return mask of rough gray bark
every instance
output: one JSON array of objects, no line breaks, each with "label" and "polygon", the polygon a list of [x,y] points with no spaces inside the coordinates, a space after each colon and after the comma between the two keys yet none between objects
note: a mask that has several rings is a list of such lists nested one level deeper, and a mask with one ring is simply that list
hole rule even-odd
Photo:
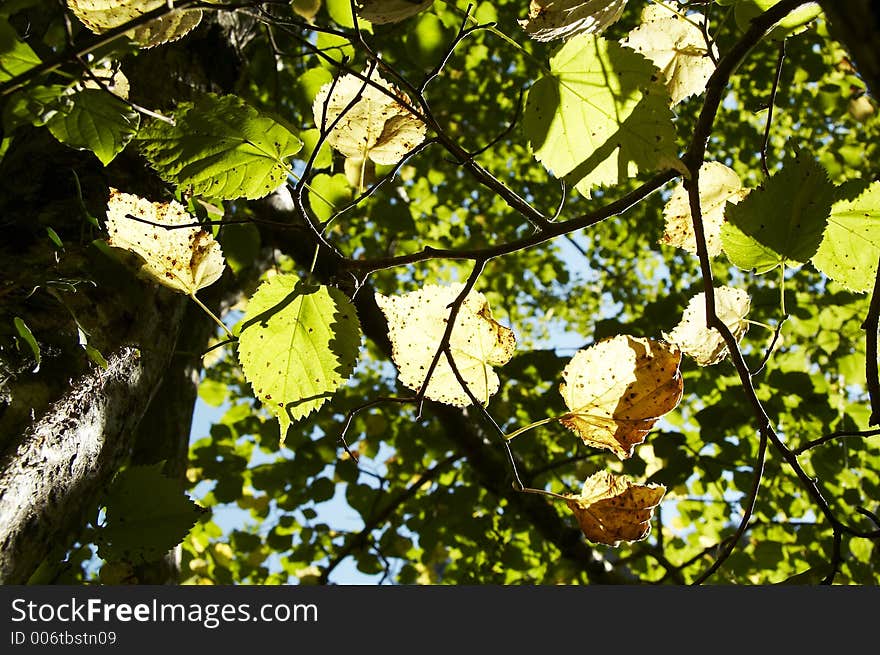
[{"label": "rough gray bark", "polygon": [[138,425],[167,366],[176,341],[178,329],[187,300],[162,289],[145,294],[148,301],[141,305],[131,338],[107,355],[108,368],[104,371],[95,365],[70,383],[69,390],[47,408],[0,459],[0,582],[7,584],[24,584],[54,546],[67,544],[81,529],[103,489],[130,454]]}]

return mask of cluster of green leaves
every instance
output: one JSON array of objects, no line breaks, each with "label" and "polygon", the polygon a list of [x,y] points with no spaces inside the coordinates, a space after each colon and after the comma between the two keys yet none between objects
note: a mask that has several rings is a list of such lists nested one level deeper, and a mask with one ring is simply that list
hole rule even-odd
[{"label": "cluster of green leaves", "polygon": [[[570,498],[592,474],[608,470],[667,488],[648,539],[616,546],[590,545],[621,581],[693,583],[721,554],[726,558],[713,579],[734,583],[818,582],[834,570],[834,581],[869,585],[880,580],[877,541],[839,530],[842,524],[877,530],[856,508],[878,512],[880,444],[870,436],[864,321],[878,264],[877,113],[861,81],[815,10],[781,23],[760,39],[718,90],[723,92],[704,158],[733,168],[750,194],[725,208],[721,256],[703,259],[664,243],[662,212],[672,190],[638,192],[653,173],[694,178],[682,156],[701,125],[702,91],[670,97],[670,83],[644,52],[627,47],[647,3],[630,0],[602,35],[566,34],[562,44],[531,40],[519,24],[525,7],[501,0],[476,4],[437,1],[395,23],[356,21],[348,0],[331,0],[312,13],[295,1],[216,11],[238,18],[248,37],[234,93],[171,97],[144,110],[82,70],[18,86],[3,106],[4,153],[23,125],[45,126],[61,143],[93,152],[104,165],[135,147],[174,194],[224,208],[226,216],[256,220],[215,230],[235,276],[246,272],[261,245],[286,250],[260,232],[257,200],[287,184],[324,246],[355,262],[348,270],[368,274],[372,288],[388,296],[468,280],[472,263],[454,253],[523,242],[486,260],[477,284],[498,320],[516,332],[517,352],[498,372],[501,383],[485,410],[506,434],[545,420],[546,425],[514,443],[515,459],[468,450],[468,443],[499,442],[477,406],[461,414],[408,402],[382,344],[363,340],[352,301],[329,281],[316,279],[313,261],[280,257],[233,330],[237,340],[208,356],[200,397],[221,411],[210,432],[193,442],[188,479],[200,504],[214,511],[197,522],[184,541],[183,579],[200,583],[327,582],[351,561],[362,575],[402,583],[587,583],[593,576],[510,486],[511,478],[532,489]],[[635,334],[658,339],[677,324],[689,299],[706,288],[707,266],[715,282],[749,292],[753,327],[738,345],[754,386],[754,395],[787,449],[763,449],[761,422],[733,356],[709,368],[683,359],[684,398],[631,458],[619,459],[581,445],[556,420],[570,411],[556,387],[571,354],[606,337]],[[314,109],[345,74],[364,74],[378,58],[428,124],[429,144],[399,164],[361,164],[356,184]],[[20,25],[44,10],[20,0],[0,15],[0,84],[10,82],[68,46],[60,14],[45,11],[43,35],[24,39]],[[778,1],[727,0],[710,3],[665,2],[712,36],[697,60],[723,61],[744,41],[753,20]],[[133,34],[90,53],[89,70],[123,70],[144,52]],[[633,191],[639,201],[603,221],[571,222]],[[547,505],[558,525],[577,527],[562,502]],[[106,544],[123,542],[108,521],[100,558],[114,559]],[[450,251],[450,256],[405,257],[429,249]],[[804,478],[819,480],[824,509]],[[815,443],[835,431],[856,435]],[[181,538],[191,523],[187,520],[172,525]],[[14,326],[31,349],[26,325]],[[784,453],[797,454],[798,474]]]}]

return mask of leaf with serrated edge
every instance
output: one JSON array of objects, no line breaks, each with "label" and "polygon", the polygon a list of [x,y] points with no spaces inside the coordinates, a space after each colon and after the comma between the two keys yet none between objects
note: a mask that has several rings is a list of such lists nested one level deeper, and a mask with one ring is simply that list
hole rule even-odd
[{"label": "leaf with serrated edge", "polygon": [[252,386],[256,396],[270,412],[279,419],[282,446],[291,422],[300,420],[319,408],[349,379],[357,360],[361,333],[356,311],[350,300],[339,290],[331,287],[307,284],[292,274],[273,276],[261,284],[248,303],[238,344],[238,357],[245,377]]},{"label": "leaf with serrated edge", "polygon": [[[167,5],[167,0],[68,0],[68,6],[84,25],[94,33],[101,34],[122,25],[147,13]],[[152,47],[180,39],[194,29],[201,21],[202,13],[200,9],[171,10],[167,14],[130,30],[126,35],[143,48]]]},{"label": "leaf with serrated edge", "polygon": [[532,39],[543,42],[570,37],[581,33],[590,34],[599,34],[620,18],[627,0],[530,0],[528,19],[517,21]]},{"label": "leaf with serrated edge", "polygon": [[[226,265],[221,248],[210,233],[198,227],[173,227],[197,223],[179,202],[155,203],[132,194],[124,193],[112,188],[108,203],[106,227],[110,237],[108,245],[135,253],[143,260],[141,273],[158,283],[187,295],[194,295],[196,291],[212,284],[220,278]],[[130,215],[142,220],[134,220]]]},{"label": "leaf with serrated edge", "polygon": [[361,160],[369,159],[377,164],[394,165],[425,139],[426,126],[393,97],[409,103],[407,96],[374,72],[370,77],[370,81],[389,90],[390,96],[354,75],[346,75],[321,87],[313,103],[313,118],[318,129],[327,129],[341,115],[340,120],[327,136],[327,143],[346,157]]},{"label": "leaf with serrated edge", "polygon": [[[723,360],[729,352],[720,332],[715,328],[709,329],[706,322],[705,292],[701,292],[691,298],[679,324],[669,334],[663,333],[664,338],[679,347],[683,352],[691,357],[701,366],[713,365]],[[750,298],[745,291],[727,286],[721,286],[714,290],[716,315],[730,330],[738,342],[743,338],[748,329],[748,322],[745,318],[750,308]]]},{"label": "leaf with serrated edge", "polygon": [[580,193],[589,198],[592,187],[616,185],[645,171],[676,164],[677,158],[676,136],[667,92],[659,81],[655,81],[657,69],[640,54],[600,37],[580,35],[569,40],[550,60],[551,74],[540,78],[529,91],[524,114],[524,130],[535,156],[556,178],[570,178]]},{"label": "leaf with serrated edge", "polygon": [[[718,162],[706,162],[700,167],[699,182],[699,192],[701,212],[708,255],[714,257],[721,253],[721,229],[724,219],[725,206],[729,202],[735,204],[747,195],[748,191],[743,189],[739,178],[735,171]],[[695,255],[697,254],[696,242],[688,194],[683,184],[679,183],[674,190],[663,211],[666,224],[661,243],[683,249]]]},{"label": "leaf with serrated edge", "polygon": [[575,515],[586,538],[593,542],[617,547],[622,540],[629,543],[644,540],[650,533],[653,514],[666,492],[666,486],[656,484],[638,485],[625,476],[616,476],[606,471],[600,471],[586,480],[580,495],[570,495],[566,503]]},{"label": "leaf with serrated edge", "polygon": [[206,510],[189,499],[179,481],[165,476],[161,471],[163,464],[130,467],[118,474],[109,491],[106,500],[106,516],[104,525],[98,529],[99,555],[105,559],[119,559],[135,563],[157,561],[183,540],[199,518]]},{"label": "leaf with serrated edge", "polygon": [[577,352],[567,365],[562,374],[565,381],[559,388],[569,412],[558,420],[576,434],[589,446],[611,450],[621,459],[629,459],[635,446],[642,443],[659,418],[676,407],[682,395],[683,383],[679,368],[681,353],[676,347],[653,339],[616,335]]},{"label": "leaf with serrated edge", "polygon": [[435,0],[356,0],[357,15],[362,18],[374,24],[384,24],[400,22],[428,8],[433,4]]},{"label": "leaf with serrated edge", "polygon": [[75,149],[92,151],[106,167],[126,146],[134,137],[137,132],[140,120],[139,114],[120,100],[102,90],[87,88],[68,97],[62,107],[47,121],[46,126],[55,138],[66,145]]},{"label": "leaf with serrated edge", "polygon": [[175,126],[156,119],[141,129],[138,139],[140,148],[151,164],[163,179],[188,189],[194,194],[219,199],[260,198],[270,194],[286,181],[290,169],[285,160],[298,152],[302,144],[287,128],[259,112],[237,97],[206,94],[192,103],[182,103],[174,113]]},{"label": "leaf with serrated edge", "polygon": [[740,203],[725,205],[725,220],[721,232],[723,250],[735,266],[758,273],[765,273],[778,267],[792,264],[799,265],[809,260],[816,253],[822,238],[836,191],[821,165],[803,153],[785,159],[782,169],[760,187],[751,191]]},{"label": "leaf with serrated edge", "polygon": [[[393,347],[393,359],[398,368],[401,383],[413,390],[420,389],[445,331],[451,305],[464,288],[460,283],[448,286],[427,285],[419,290],[396,296],[376,295],[376,299],[388,322],[390,339]],[[492,367],[504,365],[513,355],[515,348],[515,337],[513,331],[494,320],[486,298],[482,293],[472,290],[465,298],[458,313],[450,340],[450,349],[457,369],[475,398],[484,403],[499,389],[499,379]],[[460,384],[446,358],[441,356],[428,384],[425,398],[461,407],[471,405],[471,400]]]},{"label": "leaf with serrated edge", "polygon": [[[688,97],[703,91],[708,80],[716,68],[710,56],[703,31],[698,27],[705,19],[700,13],[687,14],[687,19],[663,6],[652,3],[643,10],[641,24],[622,40],[621,44],[642,54],[652,61],[662,73],[673,105],[677,104]],[[713,46],[713,53],[717,59],[717,47]]]},{"label": "leaf with serrated edge", "polygon": [[816,268],[852,291],[867,292],[873,288],[880,256],[880,182],[874,182],[854,200],[841,200],[832,205],[830,218],[819,247],[811,261]]}]

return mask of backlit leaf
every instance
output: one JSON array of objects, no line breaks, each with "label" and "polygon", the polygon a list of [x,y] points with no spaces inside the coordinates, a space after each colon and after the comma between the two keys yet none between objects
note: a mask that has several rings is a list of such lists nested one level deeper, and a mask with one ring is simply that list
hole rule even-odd
[{"label": "backlit leaf", "polygon": [[580,495],[571,495],[566,503],[575,515],[586,538],[592,542],[618,546],[621,541],[634,542],[644,540],[650,533],[653,514],[666,492],[666,486],[656,484],[638,485],[625,476],[618,477],[606,471],[600,471],[586,480]]},{"label": "backlit leaf", "polygon": [[868,292],[873,288],[880,252],[880,182],[874,182],[855,199],[838,201],[831,207],[831,214],[819,248],[811,260],[816,268],[853,291]]},{"label": "backlit leaf", "polygon": [[797,155],[786,160],[782,169],[739,203],[727,205],[725,211],[726,221],[721,229],[722,246],[729,259],[739,268],[764,273],[784,265],[805,263],[815,254],[820,244],[834,198],[835,189],[821,165],[804,155]]},{"label": "backlit leaf", "polygon": [[342,292],[332,287],[308,284],[292,274],[274,276],[262,283],[248,303],[238,343],[238,356],[245,377],[252,386],[256,396],[279,421],[282,445],[292,420],[297,421],[323,405],[350,376],[356,363],[360,344],[360,328],[355,308]]},{"label": "backlit leaf", "polygon": [[[167,0],[68,0],[68,6],[81,22],[93,32],[100,34],[122,25],[158,8],[167,6]],[[202,17],[202,11],[198,9],[171,10],[168,14],[147,22],[132,29],[127,34],[133,41],[143,47],[152,47],[179,39],[198,26]]]},{"label": "backlit leaf", "polygon": [[[701,92],[715,69],[703,32],[698,25],[706,19],[701,14],[693,13],[687,15],[688,20],[661,5],[651,4],[643,11],[640,26],[630,32],[622,43],[647,57],[661,70],[673,105],[677,104],[688,97]],[[717,47],[713,47],[713,52],[717,58]]]},{"label": "backlit leaf", "polygon": [[[725,206],[729,202],[736,204],[747,195],[748,191],[743,189],[739,177],[733,170],[718,162],[706,162],[700,167],[699,184],[700,205],[706,243],[709,256],[714,257],[721,253],[721,227],[723,223]],[[663,211],[666,222],[665,230],[661,243],[683,249],[695,255],[697,250],[688,194],[683,184],[679,183],[674,190]]]},{"label": "backlit leaf", "polygon": [[[398,368],[400,382],[411,389],[418,390],[422,387],[429,367],[439,346],[448,321],[449,308],[463,289],[462,284],[446,286],[427,285],[419,290],[396,296],[375,295],[377,302],[388,320],[389,335],[393,348],[393,359]],[[494,320],[485,295],[472,290],[465,298],[457,315],[450,340],[450,349],[457,369],[475,398],[484,403],[499,389],[499,379],[492,367],[504,365],[512,357],[516,345],[513,331]],[[441,356],[429,382],[425,397],[437,401],[458,406],[470,405],[471,401],[445,357]]]},{"label": "backlit leaf", "polygon": [[548,41],[573,36],[580,33],[599,34],[619,19],[626,4],[626,0],[530,0],[528,19],[518,21],[532,39],[539,41]]},{"label": "backlit leaf", "polygon": [[40,59],[29,45],[22,41],[15,30],[6,19],[0,19],[0,82],[4,82],[23,73],[41,63]]},{"label": "backlit leaf", "polygon": [[[723,360],[729,351],[720,333],[716,328],[708,329],[706,322],[705,292],[700,292],[690,300],[678,325],[668,334],[664,333],[664,338],[675,344],[686,354],[693,358],[701,366],[713,365]],[[750,298],[745,291],[727,286],[721,286],[714,290],[716,315],[730,330],[739,342],[748,330],[748,322],[745,318],[750,308]]]},{"label": "backlit leaf", "polygon": [[676,138],[667,92],[656,79],[657,69],[642,56],[629,49],[599,37],[580,35],[569,40],[550,60],[551,74],[540,78],[529,91],[524,116],[524,129],[536,158],[556,177],[568,177],[581,193],[589,198],[592,187],[618,184],[645,171],[673,165],[677,154]]},{"label": "backlit leaf", "polygon": [[370,160],[378,164],[394,165],[425,139],[426,126],[394,98],[410,103],[407,96],[374,72],[369,80],[388,90],[390,96],[353,75],[346,75],[323,86],[318,93],[313,104],[314,122],[319,128],[328,129],[338,117],[342,116],[327,136],[327,142],[346,157],[358,160]]},{"label": "backlit leaf", "polygon": [[630,458],[635,446],[642,443],[659,418],[676,407],[682,395],[683,383],[679,367],[682,353],[675,347],[657,340],[620,335],[601,341],[576,353],[562,372],[565,381],[559,388],[569,412],[560,418],[560,422],[578,435],[589,446],[611,450],[621,459]]},{"label": "backlit leaf", "polygon": [[108,245],[135,253],[143,260],[141,273],[154,281],[175,290],[189,295],[216,282],[222,275],[225,265],[221,248],[210,233],[199,227],[174,227],[193,224],[197,221],[179,202],[158,203],[112,189],[108,203],[106,227],[110,237]]},{"label": "backlit leaf", "polygon": [[61,142],[75,149],[92,151],[105,166],[115,158],[133,138],[137,132],[140,121],[140,115],[120,100],[103,90],[87,88],[63,99],[58,110],[46,124],[51,133]]},{"label": "backlit leaf", "polygon": [[206,94],[193,103],[181,103],[174,113],[175,126],[155,119],[143,127],[138,137],[140,148],[162,178],[188,189],[194,194],[220,199],[248,198],[253,199],[269,195],[287,179],[289,169],[286,159],[300,151],[301,141],[282,125],[253,108],[237,97]]}]

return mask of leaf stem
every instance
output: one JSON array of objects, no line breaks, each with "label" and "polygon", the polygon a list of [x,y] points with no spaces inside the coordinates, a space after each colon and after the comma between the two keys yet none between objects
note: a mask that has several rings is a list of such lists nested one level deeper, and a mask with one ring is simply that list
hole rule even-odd
[{"label": "leaf stem", "polygon": [[785,304],[785,265],[783,264],[780,268],[780,279],[779,283],[780,297],[780,308],[782,316],[787,316]]},{"label": "leaf stem", "polygon": [[216,324],[220,326],[231,340],[235,340],[236,338],[226,325],[203,303],[196,297],[195,292],[188,295],[207,315],[211,317]]},{"label": "leaf stem", "polygon": [[540,426],[559,420],[559,417],[547,417],[549,418],[542,419],[520,428],[505,436],[506,441],[510,441],[521,434]]},{"label": "leaf stem", "polygon": [[528,493],[546,496],[558,500],[568,501],[571,500],[571,497],[540,489],[524,487],[518,490],[524,493]]}]

